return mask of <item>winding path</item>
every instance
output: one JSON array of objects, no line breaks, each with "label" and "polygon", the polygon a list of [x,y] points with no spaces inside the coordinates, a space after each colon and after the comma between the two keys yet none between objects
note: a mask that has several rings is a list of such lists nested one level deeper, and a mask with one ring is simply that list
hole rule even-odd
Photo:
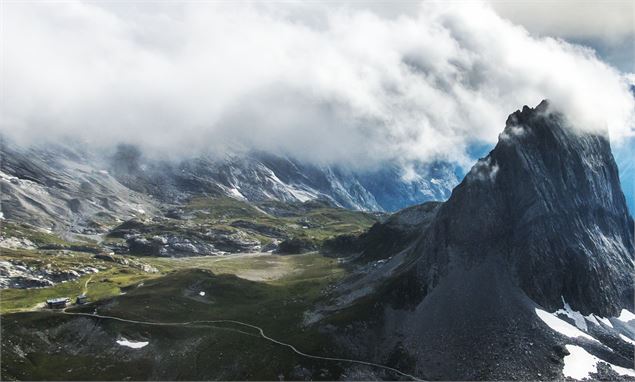
[{"label": "winding path", "polygon": [[92,279],[93,275],[91,275],[86,281],[84,285],[84,287],[82,293],[82,294],[86,295],[87,294],[88,286],[89,283]]},{"label": "winding path", "polygon": [[[190,326],[204,324],[211,324],[228,323],[242,326],[257,330],[261,338],[281,346],[289,348],[298,355],[308,358],[321,360],[359,364],[384,369],[416,381],[422,380],[410,374],[388,366],[371,362],[344,358],[319,356],[306,353],[299,350],[293,345],[277,340],[267,335],[262,328],[251,324],[235,320],[203,320],[183,322],[156,322],[127,319],[118,317],[95,314],[74,312],[69,312],[64,309],[60,313],[67,315],[106,319],[135,324],[161,326]],[[254,335],[246,332],[238,331],[237,332],[248,335]]]}]

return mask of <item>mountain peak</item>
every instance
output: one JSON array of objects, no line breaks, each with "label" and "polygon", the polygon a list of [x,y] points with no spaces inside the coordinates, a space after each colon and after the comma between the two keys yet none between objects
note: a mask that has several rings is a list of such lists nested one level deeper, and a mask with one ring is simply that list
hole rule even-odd
[{"label": "mountain peak", "polygon": [[628,212],[620,186],[617,168],[606,136],[575,131],[559,112],[548,112],[549,104],[546,100],[533,109],[526,106],[511,115],[495,149],[486,157],[478,161],[439,213],[440,219],[453,223],[446,233],[456,247],[461,248],[470,259],[497,254],[510,264],[510,273],[527,295],[544,307],[557,308],[561,306],[563,297],[576,309],[588,313],[617,314],[623,306],[632,306],[633,290],[631,275],[633,271],[633,221]]},{"label": "mountain peak", "polygon": [[[565,311],[589,317],[618,317],[624,308],[633,310],[632,274],[635,270],[633,221],[628,213],[607,136],[576,130],[559,112],[550,110],[548,102],[543,101],[537,108],[525,107],[511,115],[497,145],[488,155],[477,162],[445,203],[436,206],[428,221],[419,226],[419,236],[398,252],[377,262],[339,287],[338,301],[348,303],[361,295],[365,297],[378,319],[366,319],[349,343],[368,341],[369,333],[379,333],[371,349],[383,349],[387,358],[396,354],[411,360],[418,375],[433,379],[471,380],[476,379],[533,379],[537,371],[553,379],[563,370],[558,362],[540,363],[544,359],[562,360],[561,340],[538,314]],[[370,287],[366,283],[382,280],[372,297],[368,297]]]},{"label": "mountain peak", "polygon": [[614,317],[624,307],[632,308],[633,288],[631,276],[634,270],[633,221],[628,212],[620,186],[617,168],[606,136],[575,131],[558,111],[546,113],[548,103],[543,101],[537,108],[526,108],[511,115],[497,145],[486,157],[479,160],[453,192],[448,201],[441,206],[433,223],[425,230],[413,251],[413,256],[418,256],[417,276],[420,293],[413,303],[421,300],[458,269],[468,269],[492,260],[532,301],[553,311],[561,307],[563,298],[575,309],[586,314],[593,313]]},{"label": "mountain peak", "polygon": [[552,105],[548,99],[544,99],[534,108],[525,105],[520,109],[509,115],[506,122],[506,126],[512,126],[516,125],[520,122],[528,119],[528,118],[536,113],[546,113]]}]

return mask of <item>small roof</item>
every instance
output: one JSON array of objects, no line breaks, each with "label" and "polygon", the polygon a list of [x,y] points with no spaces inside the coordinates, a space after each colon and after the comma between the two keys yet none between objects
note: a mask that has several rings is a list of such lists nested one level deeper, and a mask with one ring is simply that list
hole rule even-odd
[{"label": "small roof", "polygon": [[58,297],[60,298],[49,299],[48,298],[47,303],[53,304],[55,303],[68,302],[69,300],[69,298],[67,297]]}]

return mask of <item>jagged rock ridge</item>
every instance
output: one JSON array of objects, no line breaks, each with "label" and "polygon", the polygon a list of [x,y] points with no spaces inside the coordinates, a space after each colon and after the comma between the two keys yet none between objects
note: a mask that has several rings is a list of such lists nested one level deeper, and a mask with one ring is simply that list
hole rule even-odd
[{"label": "jagged rock ridge", "polygon": [[198,196],[226,196],[250,202],[270,201],[303,202],[310,200],[323,200],[333,205],[356,210],[390,211],[428,200],[443,200],[448,197],[451,189],[458,182],[453,164],[437,163],[419,168],[419,177],[413,180],[403,181],[398,167],[390,166],[375,172],[356,172],[335,167],[309,165],[286,157],[259,152],[233,154],[220,157],[203,155],[193,158],[167,161],[148,158],[134,146],[120,145],[113,153],[91,152],[82,147],[70,145],[49,145],[24,148],[0,139],[0,186],[2,190],[2,217],[49,229],[99,233],[101,224],[144,215],[151,216],[158,213],[161,206],[186,203],[190,198]]},{"label": "jagged rock ridge", "polygon": [[[548,308],[560,308],[562,296],[574,308],[584,313],[617,314],[622,307],[633,307],[633,221],[628,212],[607,135],[578,132],[568,125],[561,114],[550,112],[548,102],[544,101],[534,109],[525,107],[511,115],[495,149],[485,158],[478,161],[439,212],[435,221],[414,251],[424,254],[418,271],[434,281],[447,272],[450,264],[455,261],[471,264],[495,255],[508,264],[510,275],[526,294],[539,304]],[[429,271],[433,263],[439,270]]]},{"label": "jagged rock ridge", "polygon": [[[446,202],[437,208],[431,222],[422,226],[419,236],[403,251],[364,269],[336,288],[336,305],[320,309],[314,317],[342,308],[349,329],[338,330],[328,326],[343,346],[364,356],[391,363],[426,379],[553,379],[562,377],[563,346],[568,343],[582,344],[597,357],[631,368],[633,354],[609,327],[588,324],[600,337],[621,343],[610,347],[619,350],[608,354],[603,347],[576,338],[565,341],[536,315],[535,308],[555,312],[566,301],[574,311],[608,317],[616,317],[624,307],[633,310],[633,276],[634,270],[633,221],[628,212],[607,135],[577,131],[544,101],[534,109],[526,107],[510,115],[496,147],[484,158],[478,161]],[[619,327],[632,335],[631,328]]]}]

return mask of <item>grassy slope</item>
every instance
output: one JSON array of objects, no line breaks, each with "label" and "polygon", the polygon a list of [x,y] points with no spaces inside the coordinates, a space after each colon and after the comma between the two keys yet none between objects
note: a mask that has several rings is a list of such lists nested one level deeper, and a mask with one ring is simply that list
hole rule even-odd
[{"label": "grassy slope", "polygon": [[[218,198],[209,198],[201,197],[192,199],[185,209],[189,212],[194,213],[196,217],[194,221],[219,228],[232,229],[231,223],[241,220],[246,220],[259,225],[275,228],[284,232],[290,237],[294,237],[311,239],[319,243],[328,238],[345,233],[362,233],[378,220],[375,216],[365,212],[342,209],[315,202],[300,204],[287,204],[273,201],[264,203],[259,208],[242,201],[226,197]],[[280,210],[281,214],[268,214],[264,210],[275,210]]]},{"label": "grassy slope", "polygon": [[144,272],[136,268],[96,259],[90,254],[80,252],[64,251],[14,250],[2,248],[0,255],[0,260],[18,262],[34,268],[71,269],[81,267],[91,267],[99,269],[98,273],[85,275],[75,280],[60,283],[52,287],[25,289],[8,289],[0,290],[0,313],[5,313],[28,310],[43,303],[47,299],[57,297],[68,297],[73,298],[83,292],[86,281],[90,278],[88,286],[88,296],[92,301],[120,294],[121,288],[147,278],[157,277],[157,275]]},{"label": "grassy slope", "polygon": [[[325,240],[343,234],[359,234],[365,231],[377,221],[377,215],[359,211],[352,211],[334,207],[320,202],[294,203],[268,202],[254,204],[226,197],[196,197],[180,208],[183,219],[179,219],[164,217],[142,222],[126,222],[112,230],[106,237],[106,242],[123,242],[124,235],[132,230],[139,232],[148,240],[156,236],[172,235],[183,238],[196,239],[214,244],[216,239],[210,237],[205,233],[214,232],[249,239],[255,244],[266,245],[275,240],[299,239],[306,243],[307,248],[319,248]],[[227,245],[221,240],[221,248]]]},{"label": "grassy slope", "polygon": [[[92,301],[117,295],[121,292],[120,288],[142,279],[157,276],[142,271],[137,268],[102,260],[96,259],[92,253],[64,250],[16,249],[0,248],[0,261],[6,261],[37,269],[67,270],[90,267],[100,270],[97,274],[83,276],[75,280],[57,284],[53,287],[25,289],[0,289],[0,313],[6,313],[30,310],[42,304],[46,299],[58,297],[68,297],[72,299],[82,293],[87,280],[91,278],[88,296]],[[54,245],[60,248],[70,248],[74,246],[90,248],[98,248],[97,244],[90,242],[69,242],[49,232],[42,231],[26,225],[9,222],[2,222],[0,230],[3,237],[15,237],[27,239],[39,246],[47,246]]]},{"label": "grassy slope", "polygon": [[[156,228],[176,232],[185,236],[199,233],[207,227],[236,231],[230,224],[237,221],[247,221],[284,232],[289,237],[305,238],[319,243],[325,239],[339,234],[361,232],[377,221],[373,215],[362,212],[330,207],[320,203],[308,204],[288,204],[268,201],[262,209],[239,200],[224,198],[194,198],[184,209],[196,216],[193,220],[168,220]],[[48,266],[54,269],[70,269],[74,267],[96,267],[103,271],[91,278],[88,295],[90,299],[95,300],[118,295],[122,288],[148,278],[158,277],[133,267],[95,259],[92,254],[72,251],[12,250],[2,248],[0,252],[0,259],[40,268]],[[201,257],[188,259],[148,258],[137,260],[155,266],[163,273],[176,269],[196,267],[222,273],[232,273],[250,279],[268,280],[277,278],[281,274],[289,273],[302,264],[295,264],[304,260],[289,258],[254,258],[247,262],[238,259]],[[28,310],[52,297],[73,297],[81,293],[88,275],[75,280],[63,283],[50,288],[0,290],[0,313]],[[68,242],[48,232],[41,231],[25,225],[3,222],[1,229],[2,236],[25,238],[40,246],[53,244],[67,249],[74,245],[80,246],[97,247],[95,243],[77,242]],[[272,239],[255,231],[246,230],[248,234],[265,244]],[[281,210],[284,216],[265,213],[263,208]],[[107,238],[106,241],[122,241],[117,238]],[[271,275],[264,274],[257,269],[267,270]]]},{"label": "grassy slope", "polygon": [[[72,251],[14,250],[1,249],[0,260],[16,261],[29,266],[50,266],[59,269],[87,266],[101,268],[100,272],[48,288],[30,289],[10,289],[0,291],[0,308],[2,324],[2,379],[219,379],[278,379],[279,372],[292,379],[303,379],[302,366],[311,370],[313,378],[335,379],[340,370],[337,364],[312,361],[297,356],[289,350],[255,337],[230,331],[237,328],[181,327],[151,327],[125,323],[66,316],[49,312],[26,312],[51,297],[73,297],[83,292],[88,280],[87,293],[92,303],[84,307],[92,312],[96,308],[102,314],[156,321],[184,321],[208,319],[235,319],[262,326],[269,335],[296,344],[303,350],[318,354],[338,353],[323,335],[301,327],[304,312],[322,297],[323,289],[346,273],[334,260],[315,254],[291,256],[246,256],[134,259],[156,267],[160,273],[146,273],[135,267],[95,259],[92,254]],[[231,224],[240,220],[278,229],[289,237],[305,238],[317,242],[342,233],[357,233],[366,229],[376,221],[374,215],[329,207],[321,204],[292,206],[273,202],[258,208],[237,200],[226,198],[202,198],[193,200],[185,209],[194,219],[169,221],[168,227],[186,235],[207,227],[236,230]],[[66,248],[92,243],[70,243],[51,234],[16,224],[3,224],[2,235],[27,238],[38,245],[55,244]],[[121,337],[149,340],[151,344],[143,349],[135,350],[121,347],[114,342]],[[265,243],[272,238],[264,234],[246,229],[249,234]],[[198,296],[200,291],[206,291],[205,297]],[[282,213],[264,213],[264,209]]]},{"label": "grassy slope", "polygon": [[[4,358],[2,373],[5,378],[36,379],[120,379],[128,377],[135,379],[277,379],[280,372],[290,379],[297,364],[312,370],[314,378],[333,379],[340,370],[336,364],[306,360],[285,349],[258,338],[221,329],[169,327],[156,327],[57,315],[49,313],[20,313],[2,316],[4,334],[2,342]],[[341,277],[343,272],[334,261],[315,254],[281,257],[296,270],[275,281],[265,283],[245,280],[230,274],[216,275],[211,270],[260,269],[264,266],[261,258],[245,257],[228,262],[193,263],[197,268],[190,268],[182,261],[179,269],[127,289],[127,294],[101,301],[85,308],[90,311],[96,308],[102,314],[152,321],[177,321],[235,319],[262,326],[269,335],[298,345],[301,349],[320,354],[331,354],[336,351],[320,334],[301,327],[304,312],[319,298],[324,287]],[[147,348],[136,350],[121,347],[114,342],[121,336],[150,342]],[[22,357],[16,356],[26,349],[35,349]],[[206,291],[204,298],[199,295],[200,291]],[[32,328],[41,333],[36,335]]]},{"label": "grassy slope", "polygon": [[0,225],[0,234],[4,237],[16,237],[28,239],[37,245],[42,245],[55,244],[64,246],[72,244],[49,232],[38,230],[26,224],[19,224],[12,222],[3,221]]}]

